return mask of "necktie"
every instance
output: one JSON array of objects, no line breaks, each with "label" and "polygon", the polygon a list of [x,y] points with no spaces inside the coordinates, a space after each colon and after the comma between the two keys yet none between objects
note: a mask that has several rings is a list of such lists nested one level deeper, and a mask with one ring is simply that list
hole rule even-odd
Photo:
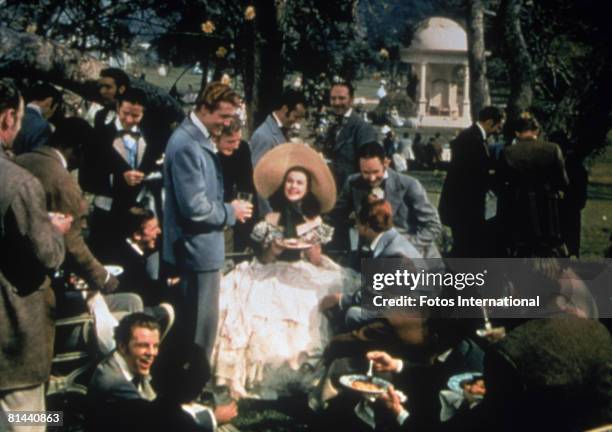
[{"label": "necktie", "polygon": [[132,137],[133,139],[137,141],[141,136],[141,134],[140,133],[136,131],[128,130],[123,129],[123,130],[118,131],[117,136],[121,138],[128,136]]}]

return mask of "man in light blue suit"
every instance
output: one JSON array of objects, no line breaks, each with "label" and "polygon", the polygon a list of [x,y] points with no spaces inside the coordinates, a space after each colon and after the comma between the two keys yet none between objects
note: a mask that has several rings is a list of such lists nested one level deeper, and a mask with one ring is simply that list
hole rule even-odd
[{"label": "man in light blue suit", "polygon": [[[300,92],[293,89],[287,89],[283,93],[278,103],[277,107],[255,131],[251,137],[249,144],[251,152],[252,165],[255,167],[257,163],[266,152],[279,145],[284,143],[289,142],[289,131],[293,126],[301,121],[305,117],[306,109],[306,103],[305,96]],[[272,211],[268,201],[258,196],[258,214],[259,218]]]},{"label": "man in light blue suit", "polygon": [[[422,255],[408,239],[397,231],[393,226],[393,212],[391,204],[387,201],[373,198],[365,197],[361,204],[356,225],[360,236],[369,246],[371,254],[362,258],[383,259],[388,258],[405,259],[407,268],[412,271],[427,270],[427,265]],[[360,288],[351,295],[335,294],[324,297],[320,304],[320,309],[324,311],[335,307],[339,308],[344,319],[344,325],[347,330],[353,330],[378,318],[380,314],[374,311],[366,310],[361,307],[362,292]]]},{"label": "man in light blue suit", "polygon": [[176,302],[177,316],[176,329],[181,348],[188,350],[195,349],[205,353],[209,362],[217,332],[220,273],[225,258],[223,227],[251,218],[252,204],[242,201],[223,202],[223,178],[216,147],[212,138],[219,135],[223,126],[229,124],[236,110],[239,98],[231,88],[218,82],[212,82],[204,89],[196,101],[195,109],[174,132],[167,146],[164,167],[165,213],[163,231],[163,259],[175,269],[180,277]]}]

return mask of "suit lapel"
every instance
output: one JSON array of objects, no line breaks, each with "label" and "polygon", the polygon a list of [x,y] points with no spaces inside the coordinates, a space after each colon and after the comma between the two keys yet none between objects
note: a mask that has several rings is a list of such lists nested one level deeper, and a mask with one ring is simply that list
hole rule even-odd
[{"label": "suit lapel", "polygon": [[276,140],[276,144],[281,144],[285,142],[287,140],[276,122],[276,121],[272,115],[269,115],[267,120],[266,120],[270,129],[272,137]]},{"label": "suit lapel", "polygon": [[140,136],[138,141],[137,148],[137,159],[136,164],[138,168],[141,164],[146,150],[147,144],[143,137],[141,136]]},{"label": "suit lapel", "polygon": [[116,137],[113,142],[113,147],[117,153],[121,156],[128,165],[130,164],[126,149],[123,143],[123,141],[120,137]]},{"label": "suit lapel", "polygon": [[348,138],[353,127],[355,121],[354,117],[355,113],[353,112],[349,117],[342,120],[342,124],[338,133],[335,141],[334,150],[338,150],[341,147],[347,142],[348,142]]},{"label": "suit lapel", "polygon": [[396,172],[390,169],[387,169],[388,177],[385,182],[385,198],[391,205],[394,216],[395,213],[400,206],[402,201],[402,197],[400,193],[396,193],[401,189],[400,185],[399,176]]}]

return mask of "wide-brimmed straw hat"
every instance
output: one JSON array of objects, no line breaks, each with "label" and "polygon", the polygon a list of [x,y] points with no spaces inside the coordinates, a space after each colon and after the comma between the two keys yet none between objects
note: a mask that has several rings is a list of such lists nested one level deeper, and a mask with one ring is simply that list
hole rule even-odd
[{"label": "wide-brimmed straw hat", "polygon": [[337,192],[334,177],[321,155],[311,148],[304,144],[284,143],[265,153],[255,167],[254,172],[254,182],[256,190],[262,197],[267,199],[282,185],[284,177],[290,168],[299,167],[308,171],[311,175],[311,182],[310,189],[320,204],[322,213],[326,213],[332,210],[335,204]]}]

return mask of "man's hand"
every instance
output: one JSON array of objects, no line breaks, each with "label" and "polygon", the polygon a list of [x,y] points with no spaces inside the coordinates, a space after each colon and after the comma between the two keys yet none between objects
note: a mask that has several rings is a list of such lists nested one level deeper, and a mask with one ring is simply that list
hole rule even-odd
[{"label": "man's hand", "polygon": [[237,220],[243,223],[247,220],[252,217],[253,206],[250,202],[239,200],[234,200],[229,204],[233,207],[235,214]]},{"label": "man's hand", "polygon": [[123,174],[124,179],[128,185],[132,187],[135,186],[139,185],[143,180],[145,176],[146,175],[142,172],[137,170],[128,170],[130,171],[125,171]]},{"label": "man's hand", "polygon": [[366,354],[366,358],[374,362],[373,366],[375,371],[380,372],[398,372],[399,368],[399,361],[393,358],[387,353],[383,351],[371,351]]},{"label": "man's hand", "polygon": [[326,296],[322,298],[319,304],[319,310],[323,312],[324,311],[331,309],[339,305],[342,295],[341,293],[335,293]]},{"label": "man's hand", "polygon": [[378,400],[382,401],[384,407],[388,409],[393,415],[396,419],[404,409],[401,403],[400,398],[397,392],[395,391],[393,386],[389,386],[386,393],[384,393],[379,396]]},{"label": "man's hand", "polygon": [[60,231],[62,235],[65,235],[70,229],[74,218],[70,215],[66,215],[59,213],[49,213],[50,221],[53,226]]},{"label": "man's hand", "polygon": [[218,405],[214,410],[214,415],[218,424],[223,424],[231,422],[238,414],[238,408],[236,403],[237,402],[233,401],[229,403],[222,405]]}]

